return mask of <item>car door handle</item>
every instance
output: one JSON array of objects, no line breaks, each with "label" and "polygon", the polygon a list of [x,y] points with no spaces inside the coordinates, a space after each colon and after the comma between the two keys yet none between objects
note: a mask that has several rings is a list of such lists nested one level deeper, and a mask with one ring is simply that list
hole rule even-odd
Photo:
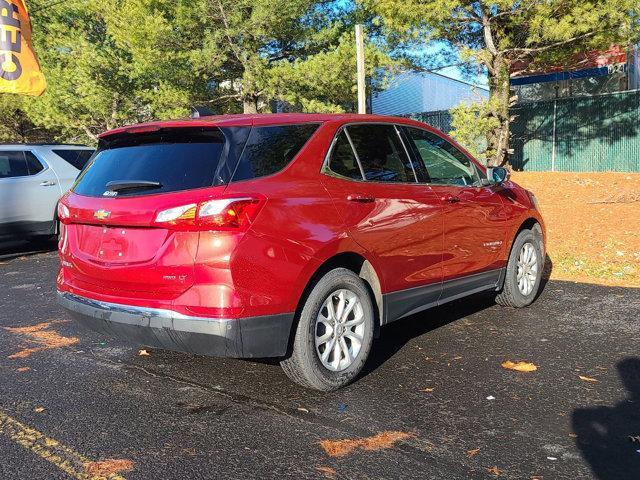
[{"label": "car door handle", "polygon": [[347,196],[347,200],[350,201],[361,203],[371,203],[375,201],[374,197],[358,194],[351,194]]},{"label": "car door handle", "polygon": [[43,186],[52,186],[56,185],[56,182],[53,180],[45,180],[47,181],[43,181],[38,185]]},{"label": "car door handle", "polygon": [[456,203],[460,202],[460,198],[456,196],[452,195],[448,195],[444,197],[442,197],[442,201],[449,203]]}]

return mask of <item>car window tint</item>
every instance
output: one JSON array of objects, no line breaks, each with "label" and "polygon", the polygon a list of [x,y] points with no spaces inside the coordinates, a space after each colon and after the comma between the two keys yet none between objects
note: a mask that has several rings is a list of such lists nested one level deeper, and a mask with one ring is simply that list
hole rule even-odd
[{"label": "car window tint", "polygon": [[329,166],[330,170],[335,173],[342,176],[353,179],[362,180],[362,174],[352,148],[346,135],[343,129],[340,133],[337,138],[332,151]]},{"label": "car window tint", "polygon": [[380,182],[408,182],[415,183],[416,180],[408,157],[394,127],[389,125],[373,124],[365,124],[361,125],[351,125],[346,128],[351,139],[363,169],[366,180]]},{"label": "car window tint", "polygon": [[8,178],[26,176],[30,175],[24,152],[20,151],[5,151],[0,153],[0,178]]},{"label": "car window tint", "polygon": [[232,181],[245,180],[269,175],[279,172],[290,163],[318,128],[319,124],[294,124],[290,125],[257,127],[252,128]]},{"label": "car window tint", "polygon": [[27,165],[30,175],[34,175],[44,170],[44,166],[42,164],[35,156],[32,152],[26,151],[28,152],[24,152]]},{"label": "car window tint", "polygon": [[142,187],[117,191],[117,196],[149,195],[208,187],[215,184],[215,175],[222,157],[226,139],[218,128],[177,128],[145,133],[125,134],[102,140],[97,153],[79,176],[73,189],[78,195],[93,196],[102,196],[109,193],[108,183],[114,181],[150,181],[159,183],[159,187],[151,189]]},{"label": "car window tint", "polygon": [[52,152],[64,159],[68,163],[77,169],[82,170],[94,152],[93,150],[69,149],[54,149]]},{"label": "car window tint", "polygon": [[406,130],[424,164],[430,178],[430,183],[436,184],[459,185],[469,185],[476,184],[479,180],[478,172],[473,162],[463,153],[442,137],[422,129],[408,127]]}]

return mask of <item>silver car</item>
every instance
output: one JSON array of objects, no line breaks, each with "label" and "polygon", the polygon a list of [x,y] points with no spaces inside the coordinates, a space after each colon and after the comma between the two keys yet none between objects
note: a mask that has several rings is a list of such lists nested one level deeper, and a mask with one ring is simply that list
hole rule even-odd
[{"label": "silver car", "polygon": [[56,211],[58,200],[72,185],[81,170],[94,152],[93,148],[78,145],[30,144],[17,144],[13,145],[0,145],[0,238],[29,238],[39,236],[49,236],[57,234],[57,216]]}]

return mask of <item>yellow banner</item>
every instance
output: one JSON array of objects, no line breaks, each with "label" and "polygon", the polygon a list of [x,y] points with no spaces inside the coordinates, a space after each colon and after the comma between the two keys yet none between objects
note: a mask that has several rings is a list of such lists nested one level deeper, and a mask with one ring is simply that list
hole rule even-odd
[{"label": "yellow banner", "polygon": [[23,0],[0,0],[0,92],[37,96],[41,95],[46,88],[46,82],[35,54],[31,40],[31,25],[27,9]]}]

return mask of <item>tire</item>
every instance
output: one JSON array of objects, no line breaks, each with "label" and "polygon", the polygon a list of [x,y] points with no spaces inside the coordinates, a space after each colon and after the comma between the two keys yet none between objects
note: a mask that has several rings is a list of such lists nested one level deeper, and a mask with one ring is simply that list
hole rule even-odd
[{"label": "tire", "polygon": [[[281,362],[281,366],[288,377],[293,381],[305,387],[323,391],[332,391],[350,384],[361,371],[367,359],[372,346],[375,312],[369,291],[364,281],[352,271],[340,267],[328,272],[315,284],[305,301],[299,316],[294,338],[291,356]],[[336,323],[332,322],[338,315],[332,315],[329,311],[329,302],[336,314],[340,311],[341,301],[344,306],[342,311],[350,306],[350,312]],[[330,342],[335,336],[338,331],[338,341]],[[350,359],[346,354],[344,347],[350,353]],[[322,343],[323,336],[330,337]]]},{"label": "tire", "polygon": [[[544,247],[539,227],[535,226],[533,230],[522,230],[515,238],[508,261],[502,291],[498,293],[495,300],[499,305],[520,308],[528,306],[536,299],[540,286],[544,269]],[[531,275],[533,268],[531,261],[526,261],[529,255],[535,255],[535,281]],[[532,253],[524,253],[525,245],[529,245]],[[527,268],[518,265],[523,260]],[[523,274],[518,278],[519,271]]]}]

